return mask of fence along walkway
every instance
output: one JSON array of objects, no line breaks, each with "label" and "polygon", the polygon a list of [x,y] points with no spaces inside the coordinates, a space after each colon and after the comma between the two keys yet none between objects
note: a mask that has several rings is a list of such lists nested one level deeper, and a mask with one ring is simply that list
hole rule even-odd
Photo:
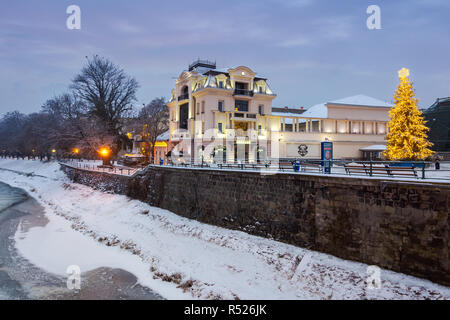
[{"label": "fence along walkway", "polygon": [[121,175],[130,176],[134,174],[141,169],[122,166],[118,166],[116,165],[111,167],[107,167],[94,163],[74,161],[61,161],[64,165],[75,168],[89,171],[98,172]]},{"label": "fence along walkway", "polygon": [[[440,170],[435,170],[435,162],[404,162],[398,161],[394,162],[384,161],[365,161],[333,160],[330,174],[335,175],[370,176],[377,177],[402,178],[418,180],[434,180],[446,182],[450,182],[450,161],[440,161]],[[321,160],[299,160],[300,164],[297,172],[295,166],[295,159],[272,161],[264,163],[227,163],[217,164],[205,163],[201,164],[187,163],[169,164],[164,167],[197,168],[201,168],[219,170],[247,170],[254,171],[283,172],[321,174],[327,174]],[[112,167],[103,167],[100,161],[96,160],[62,159],[61,162],[68,166],[75,168],[97,172],[129,176],[133,175],[143,168],[134,168],[116,165]],[[23,157],[0,156],[0,159],[7,159],[27,160],[39,161],[38,157]]]},{"label": "fence along walkway", "polygon": [[[385,161],[364,161],[342,160],[325,161],[317,160],[300,160],[296,168],[296,159],[284,160],[274,161],[263,163],[248,163],[244,162],[240,163],[185,163],[169,164],[168,166],[174,167],[191,168],[205,168],[221,170],[231,170],[274,171],[298,173],[311,173],[337,175],[400,178],[428,180],[437,180],[450,181],[450,161],[440,162],[440,170],[435,170],[435,162]],[[325,171],[329,165],[329,172]]]}]

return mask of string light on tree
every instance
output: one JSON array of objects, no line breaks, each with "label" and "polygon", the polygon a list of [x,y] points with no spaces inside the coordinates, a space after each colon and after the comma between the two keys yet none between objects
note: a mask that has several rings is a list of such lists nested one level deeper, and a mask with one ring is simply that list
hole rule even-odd
[{"label": "string light on tree", "polygon": [[422,113],[418,108],[418,99],[416,99],[412,84],[410,78],[410,70],[403,68],[397,72],[400,79],[400,83],[394,96],[394,100],[395,106],[389,111],[390,121],[388,125],[389,131],[387,135],[387,147],[384,155],[390,160],[408,160],[412,161],[423,160],[435,153],[429,148],[433,145],[428,140],[427,134],[429,130],[425,125]]}]

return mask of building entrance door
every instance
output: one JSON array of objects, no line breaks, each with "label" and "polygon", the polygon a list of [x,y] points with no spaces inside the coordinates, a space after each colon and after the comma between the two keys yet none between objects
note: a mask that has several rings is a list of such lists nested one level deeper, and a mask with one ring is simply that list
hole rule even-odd
[{"label": "building entrance door", "polygon": [[247,163],[249,160],[249,150],[250,145],[247,143],[235,143],[234,146],[234,161],[236,162],[238,161]]}]

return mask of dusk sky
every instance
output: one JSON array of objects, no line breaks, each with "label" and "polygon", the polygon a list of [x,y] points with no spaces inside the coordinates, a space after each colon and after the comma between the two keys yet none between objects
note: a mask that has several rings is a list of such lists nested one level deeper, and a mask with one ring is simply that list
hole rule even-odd
[{"label": "dusk sky", "polygon": [[[38,111],[45,100],[67,91],[72,78],[80,71],[88,56],[96,54],[107,57],[137,79],[140,85],[136,107],[162,95],[168,98],[176,78],[196,58],[215,60],[218,68],[248,66],[261,76],[268,78],[269,84],[277,96],[272,106],[302,106],[306,108],[316,104],[362,93],[391,103],[398,82],[397,71],[403,67],[410,68],[420,107],[429,107],[437,98],[450,96],[450,19],[450,0],[395,0],[383,1],[345,0],[341,1],[295,0],[160,1],[138,0],[127,1],[97,0],[82,1],[44,0],[33,1],[13,0],[0,0],[0,114],[14,110],[26,113]],[[81,30],[69,30],[66,26],[66,8],[73,3],[81,8]],[[382,30],[368,30],[366,9],[370,5],[380,5]]]}]

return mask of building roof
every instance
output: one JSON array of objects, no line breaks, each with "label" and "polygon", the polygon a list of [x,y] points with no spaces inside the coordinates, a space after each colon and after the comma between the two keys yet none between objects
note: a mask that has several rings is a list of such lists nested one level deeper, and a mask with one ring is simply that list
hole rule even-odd
[{"label": "building roof", "polygon": [[378,151],[382,151],[386,150],[386,145],[370,145],[372,146],[368,146],[360,149],[362,151],[374,151],[374,152]]},{"label": "building roof", "polygon": [[301,116],[304,117],[323,118],[328,118],[328,109],[326,105],[326,103],[322,103],[313,106],[307,109]]},{"label": "building roof", "polygon": [[167,130],[167,131],[163,133],[157,137],[157,141],[165,141],[169,140],[169,130]]},{"label": "building roof", "polygon": [[428,113],[437,111],[437,110],[445,108],[447,109],[450,105],[450,97],[446,97],[448,98],[438,98],[433,105],[423,111],[424,113]]},{"label": "building roof", "polygon": [[[221,68],[217,69],[210,69],[203,71],[205,72],[200,72],[201,74],[206,75],[211,75],[224,74],[228,76],[229,76],[229,69],[233,69],[231,68]],[[267,80],[267,78],[263,76],[257,74],[254,78],[254,81],[263,80]]]},{"label": "building roof", "polygon": [[321,118],[328,118],[328,111],[327,104],[348,105],[353,106],[376,107],[393,107],[393,105],[378,99],[374,98],[364,95],[358,95],[341,99],[315,105],[307,109],[301,116],[323,119]]},{"label": "building roof", "polygon": [[271,115],[275,116],[292,117],[299,117],[303,115],[300,113],[286,112],[282,112],[272,111]]},{"label": "building roof", "polygon": [[307,110],[302,107],[298,107],[296,106],[290,107],[284,106],[286,107],[272,107],[272,113],[278,112],[279,113],[289,113],[300,114],[306,111]]},{"label": "building roof", "polygon": [[360,95],[356,95],[354,96],[328,102],[328,104],[332,104],[351,105],[359,106],[380,107],[393,107],[393,104],[371,97],[361,94]]}]

